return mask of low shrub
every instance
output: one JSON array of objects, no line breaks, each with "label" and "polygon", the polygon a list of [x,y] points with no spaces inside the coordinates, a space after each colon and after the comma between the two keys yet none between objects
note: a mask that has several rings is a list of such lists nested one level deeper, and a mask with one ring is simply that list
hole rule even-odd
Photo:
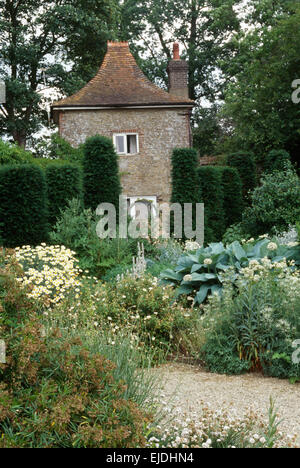
[{"label": "low shrub", "polygon": [[111,283],[98,284],[92,289],[89,284],[85,291],[81,291],[80,297],[76,299],[70,297],[50,314],[53,320],[58,320],[59,326],[63,328],[68,327],[75,330],[88,329],[96,330],[108,333],[114,343],[118,340],[120,330],[130,336],[132,346],[140,348],[146,354],[152,355],[155,361],[162,359],[169,352],[176,351],[180,346],[177,338],[179,330],[188,330],[193,328],[191,324],[197,317],[197,313],[189,308],[174,302],[174,293],[170,287],[157,285],[158,279],[146,275],[140,278],[126,277],[120,281]]},{"label": "low shrub", "polygon": [[46,306],[52,306],[65,299],[65,296],[71,293],[77,295],[80,290],[81,284],[79,276],[81,271],[78,266],[78,262],[73,252],[63,246],[47,246],[43,244],[34,248],[29,246],[25,246],[21,248],[16,247],[14,255],[16,259],[23,269],[21,275],[17,277],[17,281],[24,286],[30,286],[30,292],[28,292],[28,297],[39,299],[41,298]]},{"label": "low shrub", "polygon": [[7,143],[1,140],[0,141],[0,165],[15,165],[32,164],[34,161],[33,155],[30,152],[26,151],[18,145],[14,144]]},{"label": "low shrub", "polygon": [[0,273],[0,317],[1,337],[6,343],[6,363],[0,364],[0,429],[1,433],[0,448],[116,448],[143,447],[146,443],[144,430],[149,421],[148,415],[135,403],[126,397],[126,388],[123,382],[114,379],[115,364],[98,353],[92,353],[84,347],[77,337],[64,337],[59,330],[46,331],[37,315],[35,302],[29,298],[25,290],[15,281],[13,270],[18,267],[8,260]]},{"label": "low shrub", "polygon": [[[216,410],[211,409],[207,403],[199,401],[197,414],[187,414],[182,408],[178,408],[171,405],[167,406],[168,413],[173,415],[173,419],[168,418],[169,425],[164,424],[163,427],[155,428],[149,434],[147,448],[205,448],[209,449],[214,448],[285,448],[290,447],[296,448],[296,443],[297,435],[292,436],[288,435],[285,437],[279,430],[280,423],[273,400],[271,398],[268,414],[268,422],[266,422],[262,414],[251,411],[247,412],[244,417],[238,417],[234,414],[222,409]],[[186,452],[187,462],[192,461],[193,455]],[[161,408],[164,414],[167,408]]]},{"label": "low shrub", "polygon": [[225,245],[233,243],[235,241],[242,243],[247,240],[251,237],[250,235],[245,233],[242,227],[242,223],[241,222],[232,225],[227,228],[223,236],[222,241]]},{"label": "low shrub", "polygon": [[69,202],[65,210],[62,211],[53,230],[50,234],[50,238],[53,243],[63,245],[76,252],[80,267],[83,270],[88,269],[91,275],[102,278],[109,274],[110,270],[115,269],[122,270],[127,269],[128,265],[132,265],[132,257],[137,255],[137,246],[138,242],[143,242],[145,250],[145,257],[155,255],[155,247],[151,242],[146,239],[125,239],[115,238],[100,239],[97,235],[96,229],[98,220],[94,213],[89,209],[84,209],[80,200],[74,199]]},{"label": "low shrub", "polygon": [[284,259],[294,260],[300,266],[300,246],[289,247],[280,245],[274,241],[263,236],[259,240],[250,239],[242,245],[237,241],[230,244],[225,247],[222,243],[213,243],[208,246],[197,249],[193,252],[188,252],[180,257],[175,268],[165,270],[161,273],[160,277],[163,283],[177,287],[177,295],[186,295],[194,297],[194,304],[201,304],[205,301],[209,294],[222,294],[223,273],[233,267],[233,278],[243,268],[248,266],[251,261],[259,261],[265,258],[272,260],[275,263]]},{"label": "low shrub", "polygon": [[300,335],[300,295],[300,275],[299,270],[292,269],[285,260],[274,262],[264,257],[260,262],[256,260],[250,261],[249,266],[240,270],[239,274],[233,282],[232,275],[225,280],[222,296],[214,296],[209,299],[209,304],[204,308],[205,312],[202,320],[205,331],[206,340],[200,354],[210,370],[214,372],[230,374],[240,373],[250,370],[263,370],[266,375],[283,378],[288,378],[293,381],[300,380],[300,365],[292,362],[292,357],[294,350],[292,344]]},{"label": "low shrub", "polygon": [[291,163],[291,157],[289,153],[287,151],[283,150],[272,150],[265,156],[264,163],[264,170],[268,172],[279,171],[284,171],[286,167],[286,165]]},{"label": "low shrub", "polygon": [[291,225],[295,224],[300,216],[300,180],[295,170],[291,166],[280,172],[276,171],[270,174],[266,174],[262,177],[261,186],[256,188],[251,195],[251,206],[244,211],[242,221],[242,229],[253,237],[266,233],[271,235],[285,231]]}]

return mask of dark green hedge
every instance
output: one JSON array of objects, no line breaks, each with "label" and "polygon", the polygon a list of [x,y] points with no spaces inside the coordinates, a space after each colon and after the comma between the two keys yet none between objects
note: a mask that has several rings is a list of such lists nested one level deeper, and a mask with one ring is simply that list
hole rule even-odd
[{"label": "dark green hedge", "polygon": [[40,168],[35,166],[27,165],[21,165],[19,166],[4,166],[0,168],[0,222],[1,230],[0,237],[4,245],[10,247],[20,246],[25,244],[36,245],[47,239],[47,196],[45,176]]},{"label": "dark green hedge", "polygon": [[111,139],[98,135],[87,139],[84,148],[83,170],[84,172],[84,202],[86,207],[95,210],[100,203],[110,203],[114,204],[118,213],[119,197],[121,193],[121,188],[118,164],[118,157],[116,153]]},{"label": "dark green hedge", "polygon": [[223,208],[224,202],[223,185],[222,181],[223,169],[222,167],[205,166],[198,168],[198,184],[200,185],[202,194],[201,196],[201,200],[204,204],[205,214],[205,243],[212,242],[221,240],[226,228],[225,214]]},{"label": "dark green hedge", "polygon": [[223,205],[226,228],[233,224],[241,221],[244,206],[243,199],[243,187],[241,179],[238,172],[236,168],[230,167],[222,167],[222,176],[223,198]]},{"label": "dark green hedge", "polygon": [[[176,148],[172,154],[172,189],[171,202],[181,204],[183,209],[183,203],[193,203],[193,227],[195,229],[196,203],[200,203],[201,193],[201,189],[199,185],[197,172],[198,168],[198,154],[197,150],[190,148]],[[173,219],[171,223],[173,227]]]},{"label": "dark green hedge", "polygon": [[59,164],[53,164],[45,169],[46,178],[48,201],[49,220],[50,226],[54,225],[61,210],[65,208],[68,204],[68,201],[74,198],[82,198],[82,172],[79,167],[66,163],[63,165]]},{"label": "dark green hedge", "polygon": [[282,149],[282,150],[278,149],[280,150],[273,150],[268,153],[265,157],[264,164],[264,170],[267,172],[272,172],[276,170],[283,171],[288,163],[291,163],[291,158],[290,154],[286,151]]},{"label": "dark green hedge", "polygon": [[178,148],[173,151],[172,158],[172,190],[171,203],[195,203],[199,202],[200,194],[197,175],[198,161],[198,155],[197,150],[190,148]]},{"label": "dark green hedge", "polygon": [[248,195],[249,191],[251,191],[256,187],[257,183],[256,166],[254,154],[252,152],[240,151],[227,156],[227,165],[233,167],[237,169],[241,178],[243,185],[243,195],[245,199],[248,199]]}]

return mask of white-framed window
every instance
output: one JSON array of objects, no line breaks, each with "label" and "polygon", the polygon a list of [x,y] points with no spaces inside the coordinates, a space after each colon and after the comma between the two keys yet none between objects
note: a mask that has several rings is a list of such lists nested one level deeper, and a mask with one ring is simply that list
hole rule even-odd
[{"label": "white-framed window", "polygon": [[113,140],[116,151],[119,154],[135,154],[139,153],[139,141],[138,134],[134,133],[121,133],[119,134],[114,134],[113,136]]}]

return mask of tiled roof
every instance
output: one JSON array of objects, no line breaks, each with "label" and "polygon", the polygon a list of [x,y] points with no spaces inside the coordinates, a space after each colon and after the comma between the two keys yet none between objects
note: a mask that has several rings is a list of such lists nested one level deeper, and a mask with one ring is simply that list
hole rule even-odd
[{"label": "tiled roof", "polygon": [[103,62],[96,76],[79,91],[71,96],[53,103],[52,107],[107,107],[137,106],[184,105],[191,106],[194,102],[192,100],[171,95],[149,81],[138,67],[131,53],[127,42],[108,42],[108,49]]}]

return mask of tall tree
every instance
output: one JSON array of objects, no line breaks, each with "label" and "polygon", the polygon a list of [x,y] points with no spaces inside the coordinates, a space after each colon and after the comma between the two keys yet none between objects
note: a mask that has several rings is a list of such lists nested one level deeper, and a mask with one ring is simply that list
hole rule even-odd
[{"label": "tall tree", "polygon": [[42,86],[56,86],[63,92],[70,93],[81,87],[86,81],[92,77],[105,51],[106,39],[114,37],[114,31],[119,17],[117,0],[42,0],[0,0],[0,78],[5,79],[7,90],[6,117],[0,115],[0,134],[10,134],[16,142],[24,147],[29,135],[38,130],[46,116],[40,107],[41,97],[38,91]]},{"label": "tall tree", "polygon": [[191,99],[198,99],[202,97],[214,102],[222,90],[222,80],[218,74],[218,62],[221,57],[226,58],[231,51],[225,46],[234,31],[239,30],[239,22],[234,6],[240,3],[240,0],[188,0],[184,2],[180,0],[124,0],[122,7],[122,20],[120,34],[121,39],[130,39],[133,43],[138,54],[148,57],[145,61],[140,61],[140,65],[150,78],[159,80],[163,85],[167,86],[166,63],[171,59],[172,42],[177,41],[183,45],[182,57],[189,62],[189,94]]},{"label": "tall tree", "polygon": [[[300,77],[300,30],[299,26],[300,18],[300,7],[299,2],[295,0],[285,2],[264,0],[264,8],[254,0],[254,5],[259,10],[252,10],[252,17],[259,21],[258,27],[242,37],[237,38],[235,44],[237,52],[230,65],[226,64],[226,72],[233,77],[226,94],[224,114],[232,119],[233,125],[233,142],[240,149],[250,149],[255,151],[257,156],[262,156],[272,149],[283,148],[292,153],[295,160],[298,156],[300,145],[300,104],[293,103],[292,96],[292,83]],[[274,5],[278,7],[275,11]]]}]

